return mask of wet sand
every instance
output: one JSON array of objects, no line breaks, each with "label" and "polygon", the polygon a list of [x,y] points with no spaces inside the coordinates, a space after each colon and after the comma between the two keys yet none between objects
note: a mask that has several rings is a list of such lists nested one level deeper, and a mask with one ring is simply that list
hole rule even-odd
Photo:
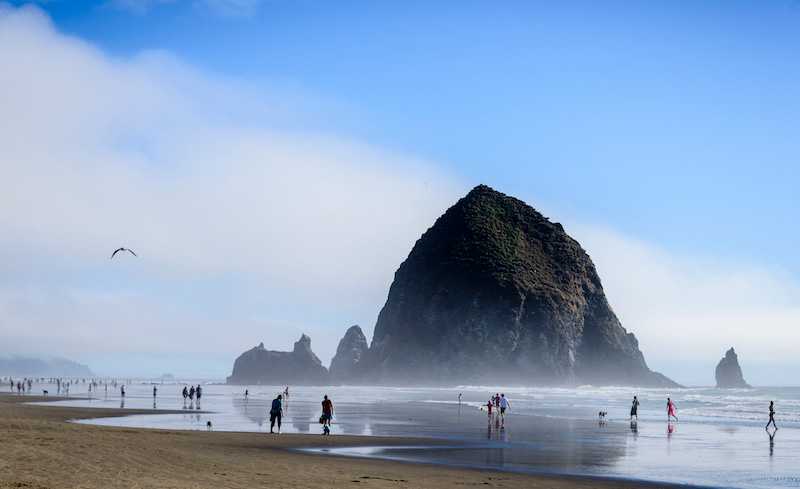
[{"label": "wet sand", "polygon": [[452,441],[336,435],[328,436],[305,434],[273,434],[124,428],[71,423],[67,420],[153,413],[148,410],[84,408],[22,404],[60,399],[54,396],[21,396],[2,392],[0,400],[0,487],[58,488],[63,487],[150,487],[155,488],[196,487],[356,487],[390,488],[403,487],[445,488],[462,486],[548,488],[633,488],[678,487],[673,485],[611,479],[497,471],[428,464],[323,455],[294,451],[301,448],[323,448],[369,446],[434,446],[453,445]]}]

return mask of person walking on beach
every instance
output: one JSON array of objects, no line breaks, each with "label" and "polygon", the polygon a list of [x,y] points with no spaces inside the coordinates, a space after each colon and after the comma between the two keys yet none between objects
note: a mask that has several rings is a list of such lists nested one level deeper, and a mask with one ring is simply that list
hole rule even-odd
[{"label": "person walking on beach", "polygon": [[322,416],[324,421],[323,426],[323,435],[330,435],[331,426],[331,422],[334,410],[333,409],[332,401],[325,394],[322,404]]},{"label": "person walking on beach", "polygon": [[123,384],[121,387],[121,397],[124,398],[125,396],[125,387]]},{"label": "person walking on beach", "polygon": [[249,390],[246,390],[244,395],[245,399],[246,402],[249,398]]},{"label": "person walking on beach", "polygon": [[198,383],[198,385],[195,391],[196,392],[197,400],[198,405],[199,405],[202,393],[202,390],[200,385]]},{"label": "person walking on beach", "polygon": [[507,399],[507,398],[504,397],[504,394],[500,394],[499,402],[500,414],[501,414],[502,424],[504,425],[505,416],[505,412],[507,408],[510,408],[510,404]]},{"label": "person walking on beach", "polygon": [[489,423],[491,424],[492,416],[492,410],[494,406],[494,397],[487,402],[488,416]]},{"label": "person walking on beach", "polygon": [[637,396],[634,396],[630,413],[630,417],[632,421],[635,415],[637,422],[638,420],[638,405],[640,404],[638,400]]},{"label": "person walking on beach", "polygon": [[273,430],[277,420],[278,430],[278,434],[281,434],[281,421],[283,414],[283,408],[282,395],[278,395],[276,399],[273,400],[271,409],[270,414],[270,433],[274,433]]},{"label": "person walking on beach", "polygon": [[675,414],[676,405],[672,402],[670,398],[668,398],[667,409],[668,415],[668,419],[669,421],[670,417],[674,417],[676,421],[678,418]]},{"label": "person walking on beach", "polygon": [[766,426],[766,428],[768,428],[770,424],[771,422],[775,428],[776,430],[777,428],[774,418],[775,411],[774,408],[774,402],[770,400],[769,411],[769,420]]},{"label": "person walking on beach", "polygon": [[157,388],[155,385],[153,388],[153,395],[155,401],[157,393]]}]

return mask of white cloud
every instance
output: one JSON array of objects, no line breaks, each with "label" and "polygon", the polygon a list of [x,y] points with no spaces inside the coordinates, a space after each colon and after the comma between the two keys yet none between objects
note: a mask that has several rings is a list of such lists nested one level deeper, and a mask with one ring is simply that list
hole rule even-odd
[{"label": "white cloud", "polygon": [[[466,189],[428,163],[337,135],[281,130],[264,122],[285,118],[292,102],[282,101],[272,116],[271,96],[196,72],[165,53],[144,53],[134,59],[114,59],[82,41],[59,34],[38,8],[0,8],[0,146],[3,150],[0,186],[0,252],[6,259],[0,283],[0,323],[7,343],[27,352],[88,358],[94,353],[170,354],[178,344],[198,358],[224,354],[232,361],[238,353],[262,341],[276,349],[290,349],[303,331],[311,335],[320,358],[330,358],[346,328],[359,322],[369,335],[396,269],[421,234]],[[109,256],[118,246],[131,247],[139,256]],[[266,112],[256,124],[253,112]]]},{"label": "white cloud", "polygon": [[608,300],[625,328],[635,334],[649,364],[653,366],[676,364],[683,362],[706,362],[708,371],[697,372],[697,377],[713,382],[715,366],[729,348],[734,347],[747,377],[746,365],[777,363],[795,363],[797,347],[800,343],[800,285],[794,277],[782,270],[734,262],[728,259],[680,255],[616,232],[591,226],[572,224],[566,228],[590,253],[601,277]]}]

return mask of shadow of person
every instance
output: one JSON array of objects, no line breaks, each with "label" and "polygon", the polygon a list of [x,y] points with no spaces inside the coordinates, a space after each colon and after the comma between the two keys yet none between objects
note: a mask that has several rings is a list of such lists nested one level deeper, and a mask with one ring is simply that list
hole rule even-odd
[{"label": "shadow of person", "polygon": [[634,438],[638,437],[638,424],[636,420],[634,420],[630,422],[630,428],[634,436]]}]

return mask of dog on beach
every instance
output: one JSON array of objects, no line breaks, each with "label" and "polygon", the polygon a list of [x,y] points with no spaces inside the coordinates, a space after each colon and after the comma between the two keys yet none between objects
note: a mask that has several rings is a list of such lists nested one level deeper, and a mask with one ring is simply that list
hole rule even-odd
[{"label": "dog on beach", "polygon": [[47,390],[43,390],[43,395],[46,396],[48,395],[48,391]]},{"label": "dog on beach", "polygon": [[604,419],[606,417],[607,413],[607,412],[600,411],[599,413],[599,417],[600,419]]},{"label": "dog on beach", "polygon": [[211,421],[207,421],[207,430],[210,431],[212,430],[212,423]]}]

